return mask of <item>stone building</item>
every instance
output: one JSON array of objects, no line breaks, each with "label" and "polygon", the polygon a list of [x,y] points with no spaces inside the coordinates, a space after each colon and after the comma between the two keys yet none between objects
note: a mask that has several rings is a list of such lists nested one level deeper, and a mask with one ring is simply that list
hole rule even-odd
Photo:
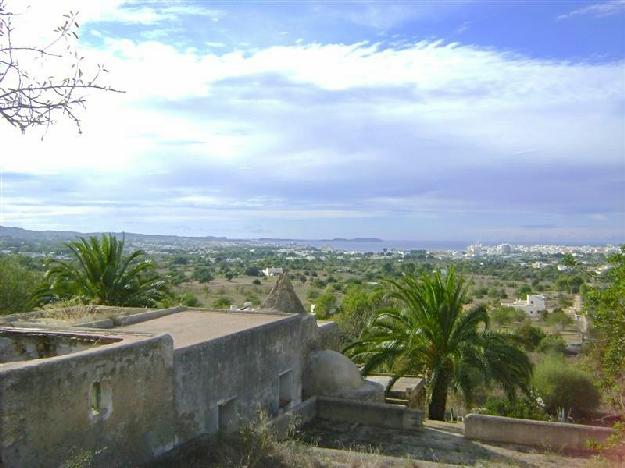
[{"label": "stone building", "polygon": [[[335,347],[337,330],[333,323],[318,323],[310,314],[288,314],[272,309],[249,312],[175,309],[153,311],[128,311],[102,320],[53,328],[40,322],[37,313],[0,317],[0,467],[60,466],[86,453],[96,466],[131,466],[144,463],[200,435],[235,430],[242,421],[253,418],[261,410],[274,418],[303,406],[303,398],[314,398],[327,379],[323,374],[337,375],[351,365],[349,379],[334,379],[333,387],[321,393],[383,403],[383,386],[365,382],[348,360],[326,355],[322,351]],[[337,402],[327,402],[323,408],[335,407]],[[347,409],[356,414],[363,409]]]}]

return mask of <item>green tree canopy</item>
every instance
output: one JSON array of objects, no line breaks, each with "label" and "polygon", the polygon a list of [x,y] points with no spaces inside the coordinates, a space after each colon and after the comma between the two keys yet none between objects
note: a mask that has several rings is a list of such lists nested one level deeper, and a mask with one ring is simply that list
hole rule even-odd
[{"label": "green tree canopy", "polygon": [[570,253],[567,253],[563,255],[562,260],[563,265],[570,267],[574,267],[578,264],[574,256]]},{"label": "green tree canopy", "polygon": [[609,393],[612,404],[620,411],[625,411],[625,245],[623,245],[620,252],[612,256],[609,260],[613,268],[609,271],[608,284],[604,287],[589,288],[586,292],[586,309],[591,320],[595,338],[593,344],[593,354],[598,363],[602,386]]},{"label": "green tree canopy", "polygon": [[489,319],[485,308],[480,306],[469,310],[464,310],[467,292],[463,278],[451,267],[447,275],[437,272],[420,276],[406,275],[396,280],[387,280],[388,296],[393,302],[390,306],[379,311],[361,339],[347,347],[346,351],[357,362],[364,364],[364,373],[383,368],[392,372],[395,377],[411,373],[421,373],[427,378],[431,394],[428,416],[433,419],[444,419],[448,390],[452,387],[461,391],[470,405],[475,384],[475,376],[481,375],[486,382],[494,381],[501,385],[508,397],[513,399],[517,388],[527,389],[531,373],[531,364],[527,355],[510,342],[507,336],[488,330]]},{"label": "green tree canopy", "polygon": [[40,275],[36,272],[32,271],[22,264],[19,257],[15,256],[4,256],[0,258],[0,314],[16,313],[29,311],[34,306],[33,295],[36,287],[40,280]]},{"label": "green tree canopy", "polygon": [[331,291],[327,290],[320,295],[318,297],[315,302],[315,314],[318,318],[323,319],[328,317],[332,313],[336,306],[336,297]]},{"label": "green tree canopy", "polygon": [[36,293],[40,302],[52,302],[65,299],[76,299],[88,303],[125,306],[156,306],[165,294],[165,283],[156,272],[154,265],[142,250],[136,250],[125,256],[124,251],[124,240],[118,239],[112,235],[105,235],[98,237],[81,238],[66,244],[73,257],[73,261],[54,260],[49,263],[45,278],[47,284]]},{"label": "green tree canopy", "polygon": [[498,326],[509,325],[515,322],[521,322],[526,318],[526,314],[522,311],[513,307],[505,306],[497,306],[490,312],[490,316],[493,322]]},{"label": "green tree canopy", "polygon": [[552,327],[556,328],[558,331],[562,331],[566,327],[570,325],[574,320],[562,310],[556,310],[551,313],[547,314],[545,318],[546,323]]},{"label": "green tree canopy", "polygon": [[210,268],[205,266],[202,266],[196,269],[195,269],[192,275],[192,278],[201,283],[207,283],[213,281],[214,277],[213,272]]},{"label": "green tree canopy", "polygon": [[543,338],[536,349],[536,351],[549,354],[559,354],[563,355],[566,351],[566,343],[560,334],[555,335],[548,335]]},{"label": "green tree canopy", "polygon": [[360,337],[377,310],[381,306],[383,299],[383,291],[378,288],[372,291],[368,290],[361,285],[352,284],[346,290],[340,308],[340,312],[337,321],[346,341],[352,342]]},{"label": "green tree canopy", "polygon": [[600,394],[593,384],[591,377],[582,371],[568,364],[562,356],[550,355],[536,366],[533,377],[532,382],[537,392],[544,399],[546,411],[554,416],[563,411],[564,415],[578,418],[590,415],[598,407],[600,400]]},{"label": "green tree canopy", "polygon": [[514,335],[518,341],[523,347],[527,351],[534,351],[541,341],[546,335],[541,329],[530,324],[526,322],[520,327],[516,330]]}]

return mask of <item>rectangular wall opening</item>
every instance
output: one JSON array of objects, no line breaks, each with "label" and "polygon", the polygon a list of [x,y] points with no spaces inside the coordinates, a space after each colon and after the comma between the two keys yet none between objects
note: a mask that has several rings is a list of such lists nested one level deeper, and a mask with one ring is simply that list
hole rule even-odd
[{"label": "rectangular wall opening", "polygon": [[279,375],[279,408],[282,409],[288,408],[291,403],[295,398],[295,392],[293,374],[292,369],[284,372]]},{"label": "rectangular wall opening", "polygon": [[218,409],[218,430],[221,432],[231,432],[238,429],[239,423],[237,404],[237,398],[232,398],[218,404],[217,411]]},{"label": "rectangular wall opening", "polygon": [[112,411],[112,390],[109,379],[99,381],[95,381],[91,384],[90,393],[90,416],[93,421],[107,419]]},{"label": "rectangular wall opening", "polygon": [[100,415],[102,407],[102,391],[100,382],[93,382],[91,390],[91,412],[92,416],[96,416]]}]

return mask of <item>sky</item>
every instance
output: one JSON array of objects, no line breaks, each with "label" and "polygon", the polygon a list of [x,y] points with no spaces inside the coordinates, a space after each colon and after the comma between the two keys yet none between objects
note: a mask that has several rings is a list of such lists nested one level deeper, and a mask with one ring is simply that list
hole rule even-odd
[{"label": "sky", "polygon": [[21,132],[0,120],[0,167],[2,171],[1,225],[37,229],[132,232],[200,236],[318,238],[347,237],[480,242],[625,242],[625,0],[593,1],[288,1],[152,1],[8,0],[8,6],[18,12],[14,25],[22,42],[44,41],[68,10],[79,11],[80,51],[88,68],[103,63],[109,72],[101,80],[125,93],[87,92],[87,107],[80,112],[83,133],[62,119],[52,127]]}]

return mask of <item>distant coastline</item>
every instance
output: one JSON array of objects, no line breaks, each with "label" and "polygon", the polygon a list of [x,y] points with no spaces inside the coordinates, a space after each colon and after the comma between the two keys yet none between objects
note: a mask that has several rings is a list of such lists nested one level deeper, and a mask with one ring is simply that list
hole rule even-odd
[{"label": "distant coastline", "polygon": [[[124,235],[127,241],[136,242],[178,242],[191,243],[196,245],[204,243],[246,244],[250,245],[263,244],[288,248],[295,247],[302,248],[309,247],[317,249],[325,249],[348,252],[380,252],[394,250],[463,251],[471,244],[476,242],[461,240],[387,240],[375,237],[361,237],[349,238],[337,237],[330,239],[306,239],[262,237],[258,238],[234,238],[211,236],[185,236],[166,234],[144,234],[125,232],[118,232],[114,235],[120,236]],[[0,226],[0,239],[16,239],[32,241],[64,242],[74,239],[79,236],[88,236],[102,234],[98,232],[84,233],[75,231],[29,230],[17,227]],[[565,242],[557,244],[570,246],[620,244],[624,242]],[[538,245],[557,245],[552,242],[517,242],[507,242],[513,244]],[[484,242],[484,245],[495,245],[503,242]]]}]

